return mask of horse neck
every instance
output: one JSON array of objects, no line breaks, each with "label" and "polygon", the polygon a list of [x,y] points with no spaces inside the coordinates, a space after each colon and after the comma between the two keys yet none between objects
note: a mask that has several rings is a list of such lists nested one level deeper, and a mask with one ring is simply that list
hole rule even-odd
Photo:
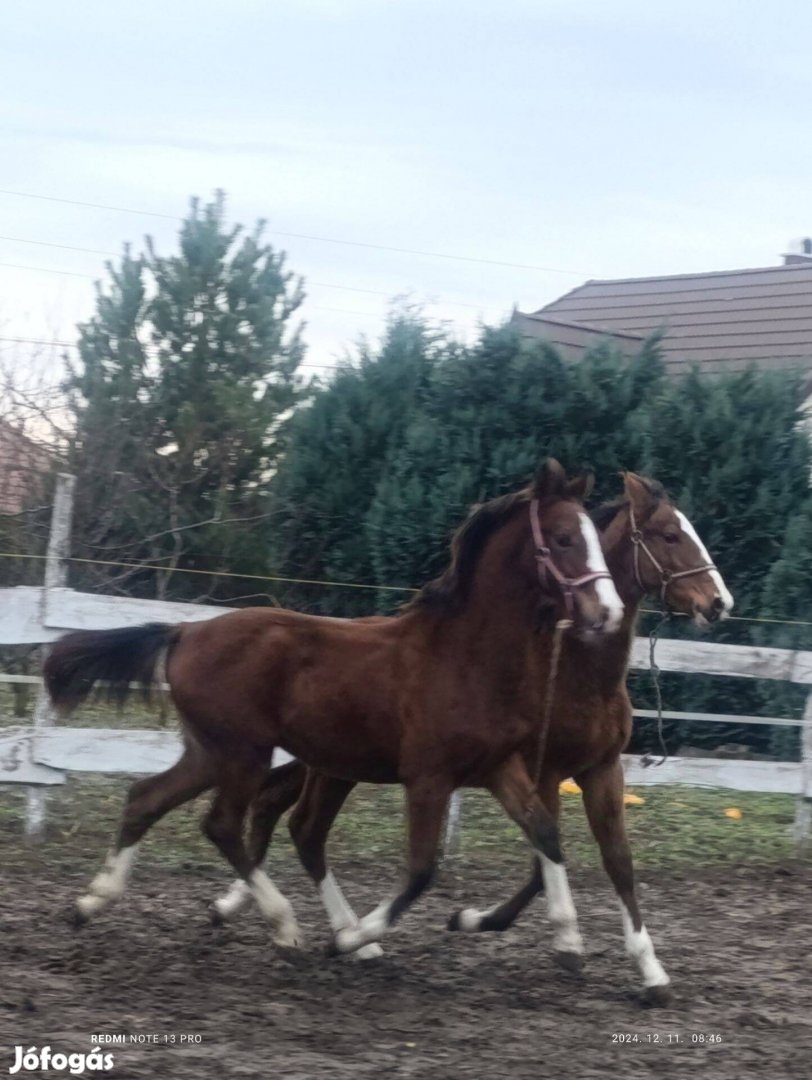
[{"label": "horse neck", "polygon": [[507,667],[512,671],[528,656],[528,646],[539,634],[539,584],[504,568],[518,565],[520,545],[511,545],[508,537],[493,540],[481,555],[464,601],[455,612],[442,615],[444,636],[461,645],[461,655],[483,657],[494,670]]},{"label": "horse neck", "polygon": [[633,644],[640,608],[644,594],[637,582],[634,567],[634,557],[628,513],[623,509],[600,536],[603,553],[617,592],[624,605],[624,613],[620,627],[615,633],[606,636],[599,646],[602,655],[608,659],[607,670],[623,672],[623,679]]}]

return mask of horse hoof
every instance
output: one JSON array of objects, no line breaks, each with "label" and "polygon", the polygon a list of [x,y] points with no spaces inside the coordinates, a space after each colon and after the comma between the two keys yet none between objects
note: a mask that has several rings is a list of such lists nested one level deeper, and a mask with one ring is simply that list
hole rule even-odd
[{"label": "horse hoof", "polygon": [[556,951],[554,954],[555,961],[564,969],[572,973],[579,974],[583,971],[583,958],[581,954],[569,951]]},{"label": "horse hoof", "polygon": [[453,931],[470,933],[488,929],[484,924],[485,920],[480,912],[472,908],[466,908],[455,912],[450,918],[447,925],[448,931]]},{"label": "horse hoof", "polygon": [[214,927],[221,927],[226,924],[226,920],[222,913],[219,910],[216,904],[211,904],[208,909],[210,925]]},{"label": "horse hoof", "polygon": [[274,934],[272,940],[277,946],[283,949],[298,950],[302,948],[303,942],[303,935],[297,924],[290,925],[278,928]]},{"label": "horse hoof", "polygon": [[645,1007],[667,1007],[673,1003],[673,992],[669,984],[650,986],[645,988],[642,995],[642,1001]]},{"label": "horse hoof", "polygon": [[374,942],[364,946],[352,954],[353,958],[359,960],[370,960],[379,958],[383,956],[384,952],[381,946]]},{"label": "horse hoof", "polygon": [[79,907],[78,902],[71,905],[66,914],[66,921],[71,928],[78,930],[86,926],[89,921],[89,916]]}]

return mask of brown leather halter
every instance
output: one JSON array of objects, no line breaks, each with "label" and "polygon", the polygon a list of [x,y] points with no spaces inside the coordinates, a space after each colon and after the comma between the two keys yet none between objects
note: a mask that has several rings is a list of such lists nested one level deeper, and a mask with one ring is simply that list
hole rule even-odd
[{"label": "brown leather halter", "polygon": [[629,510],[631,529],[631,539],[633,546],[634,575],[638,585],[644,593],[648,590],[643,583],[640,574],[639,563],[641,550],[645,553],[653,566],[659,572],[661,580],[660,600],[667,607],[666,594],[669,584],[678,579],[717,569],[714,563],[704,564],[691,569],[675,572],[667,570],[661,565],[645,542],[642,532],[637,526],[633,508],[630,503]]},{"label": "brown leather halter", "polygon": [[539,515],[539,500],[534,498],[530,502],[530,519],[535,549],[535,556],[540,583],[546,587],[548,575],[553,578],[560,588],[564,599],[565,609],[569,618],[573,617],[575,611],[574,598],[574,590],[599,579],[612,579],[608,570],[591,571],[577,578],[570,578],[563,574],[553,561],[550,548],[546,545]]}]

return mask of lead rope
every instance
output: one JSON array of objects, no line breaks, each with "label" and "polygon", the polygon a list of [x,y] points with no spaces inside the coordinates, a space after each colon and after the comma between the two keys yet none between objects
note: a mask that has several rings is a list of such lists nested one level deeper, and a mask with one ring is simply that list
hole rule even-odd
[{"label": "lead rope", "polygon": [[670,612],[666,611],[650,632],[649,637],[649,648],[650,670],[656,698],[657,714],[657,735],[662,756],[659,761],[655,762],[653,756],[647,752],[641,757],[641,766],[646,767],[653,765],[660,766],[667,760],[668,752],[663,733],[663,709],[662,696],[659,678],[661,671],[655,660],[655,648],[661,630],[670,618]]},{"label": "lead rope", "polygon": [[[544,706],[538,737],[535,768],[533,778],[533,788],[534,796],[538,794],[549,728],[551,720],[554,697],[564,632],[573,626],[573,621],[569,619],[561,619],[556,624],[554,633]],[[528,804],[526,811],[528,818],[532,811],[532,805]]]}]

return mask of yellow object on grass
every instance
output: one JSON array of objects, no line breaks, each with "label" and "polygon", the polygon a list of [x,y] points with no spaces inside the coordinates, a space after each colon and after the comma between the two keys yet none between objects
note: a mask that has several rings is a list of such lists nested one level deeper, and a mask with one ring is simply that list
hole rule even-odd
[{"label": "yellow object on grass", "polygon": [[645,803],[645,799],[635,794],[628,792],[624,793],[624,805],[628,806],[637,805],[642,805]]},{"label": "yellow object on grass", "polygon": [[735,820],[741,820],[743,815],[741,810],[735,807],[731,807],[724,810],[725,817]]},{"label": "yellow object on grass", "polygon": [[567,794],[581,794],[581,789],[572,779],[561,782],[559,789],[560,793]]}]

